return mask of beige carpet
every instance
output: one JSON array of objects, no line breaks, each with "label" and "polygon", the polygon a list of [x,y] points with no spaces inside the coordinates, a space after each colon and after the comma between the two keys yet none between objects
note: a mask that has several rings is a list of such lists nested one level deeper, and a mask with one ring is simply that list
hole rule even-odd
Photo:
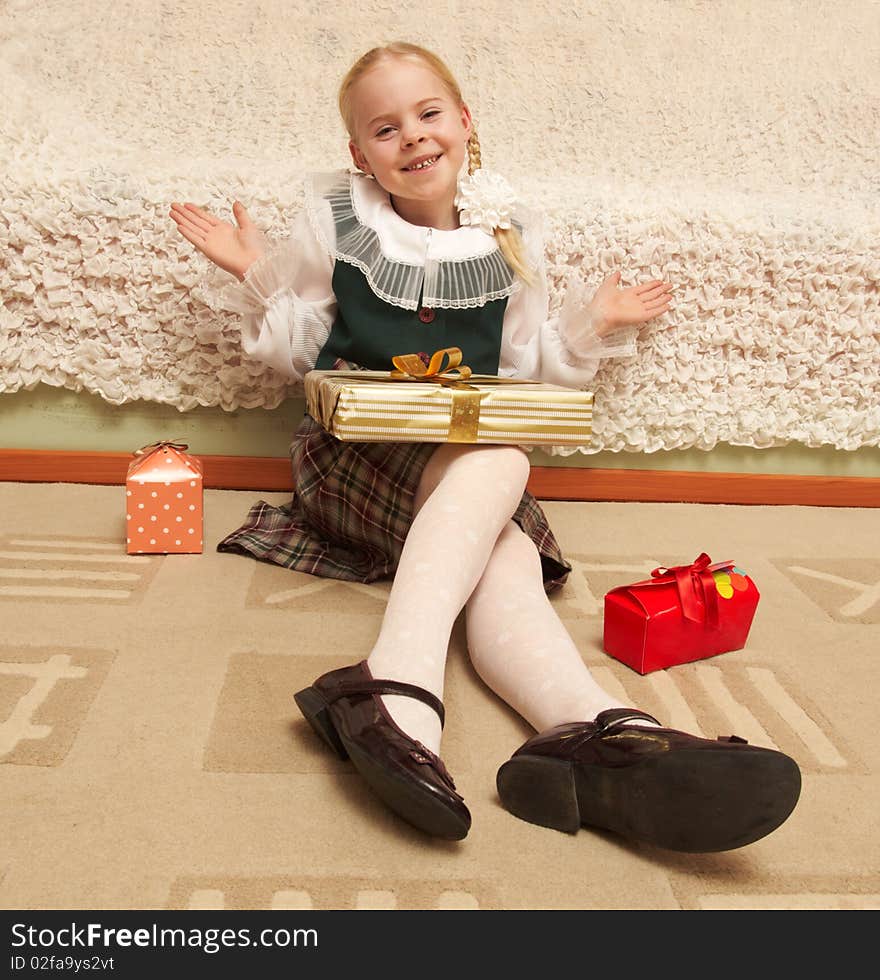
[{"label": "beige carpet", "polygon": [[[290,696],[321,672],[366,656],[380,624],[388,584],[362,587],[313,578],[211,550],[260,494],[207,491],[205,555],[128,558],[122,544],[124,491],[117,487],[0,484],[0,825],[0,907],[11,909],[258,909],[433,908],[526,909],[879,908],[880,898],[876,725],[880,626],[880,510],[548,503],[547,512],[575,572],[554,603],[601,682],[670,723],[712,735],[733,733],[793,754],[804,772],[802,802],[781,830],[746,849],[715,855],[676,855],[585,830],[571,837],[518,821],[501,808],[494,787],[495,771],[529,733],[528,727],[482,684],[469,665],[458,622],[447,672],[445,759],[473,813],[473,829],[464,843],[432,842],[384,809],[349,766],[328,754],[300,717]],[[690,561],[704,549],[716,560],[733,558],[754,577],[762,596],[746,650],[641,678],[601,650],[602,597],[610,586],[636,580],[657,565]]]}]

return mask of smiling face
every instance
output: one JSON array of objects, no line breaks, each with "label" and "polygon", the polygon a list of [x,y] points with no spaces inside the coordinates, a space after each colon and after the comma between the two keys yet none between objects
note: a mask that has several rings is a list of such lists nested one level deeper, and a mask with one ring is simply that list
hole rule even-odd
[{"label": "smiling face", "polygon": [[364,172],[372,175],[391,196],[396,209],[404,218],[418,224],[435,224],[439,228],[451,221],[457,226],[457,215],[453,203],[472,125],[470,113],[466,105],[457,103],[439,77],[423,64],[397,58],[383,62],[358,79],[351,91],[354,129],[349,147],[354,163]]}]

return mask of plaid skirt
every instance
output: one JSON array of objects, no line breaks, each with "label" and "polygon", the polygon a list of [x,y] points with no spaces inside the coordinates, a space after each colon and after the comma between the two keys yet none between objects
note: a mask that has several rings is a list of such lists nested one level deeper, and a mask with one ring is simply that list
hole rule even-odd
[{"label": "plaid skirt", "polygon": [[[295,490],[291,502],[278,508],[260,500],[252,506],[245,523],[218,543],[217,551],[236,553],[322,577],[366,583],[394,576],[413,515],[414,498],[423,469],[437,443],[356,443],[339,441],[306,413],[290,447]],[[549,594],[564,583],[572,567],[564,558],[537,499],[525,491],[513,519],[532,540],[540,553],[545,592]]]}]

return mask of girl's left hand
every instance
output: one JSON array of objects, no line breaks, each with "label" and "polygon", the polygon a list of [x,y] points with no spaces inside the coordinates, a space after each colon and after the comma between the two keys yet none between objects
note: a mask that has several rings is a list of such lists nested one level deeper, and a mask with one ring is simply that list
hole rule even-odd
[{"label": "girl's left hand", "polygon": [[616,271],[607,277],[597,290],[591,302],[597,332],[602,336],[622,327],[644,323],[670,310],[672,285],[660,280],[654,280],[643,285],[619,289],[620,272]]}]

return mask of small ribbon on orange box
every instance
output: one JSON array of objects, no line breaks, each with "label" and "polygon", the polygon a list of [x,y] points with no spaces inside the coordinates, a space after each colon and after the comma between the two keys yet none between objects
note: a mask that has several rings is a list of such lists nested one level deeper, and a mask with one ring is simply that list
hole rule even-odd
[{"label": "small ribbon on orange box", "polygon": [[675,566],[670,568],[660,567],[652,570],[651,577],[659,582],[666,581],[675,582],[684,618],[703,624],[716,629],[719,623],[718,604],[718,596],[714,578],[709,568],[712,559],[705,553],[701,553],[691,565]]},{"label": "small ribbon on orange box", "polygon": [[134,452],[135,456],[149,455],[161,448],[165,447],[169,447],[182,452],[188,450],[188,444],[169,440],[162,440],[142,447]]}]

